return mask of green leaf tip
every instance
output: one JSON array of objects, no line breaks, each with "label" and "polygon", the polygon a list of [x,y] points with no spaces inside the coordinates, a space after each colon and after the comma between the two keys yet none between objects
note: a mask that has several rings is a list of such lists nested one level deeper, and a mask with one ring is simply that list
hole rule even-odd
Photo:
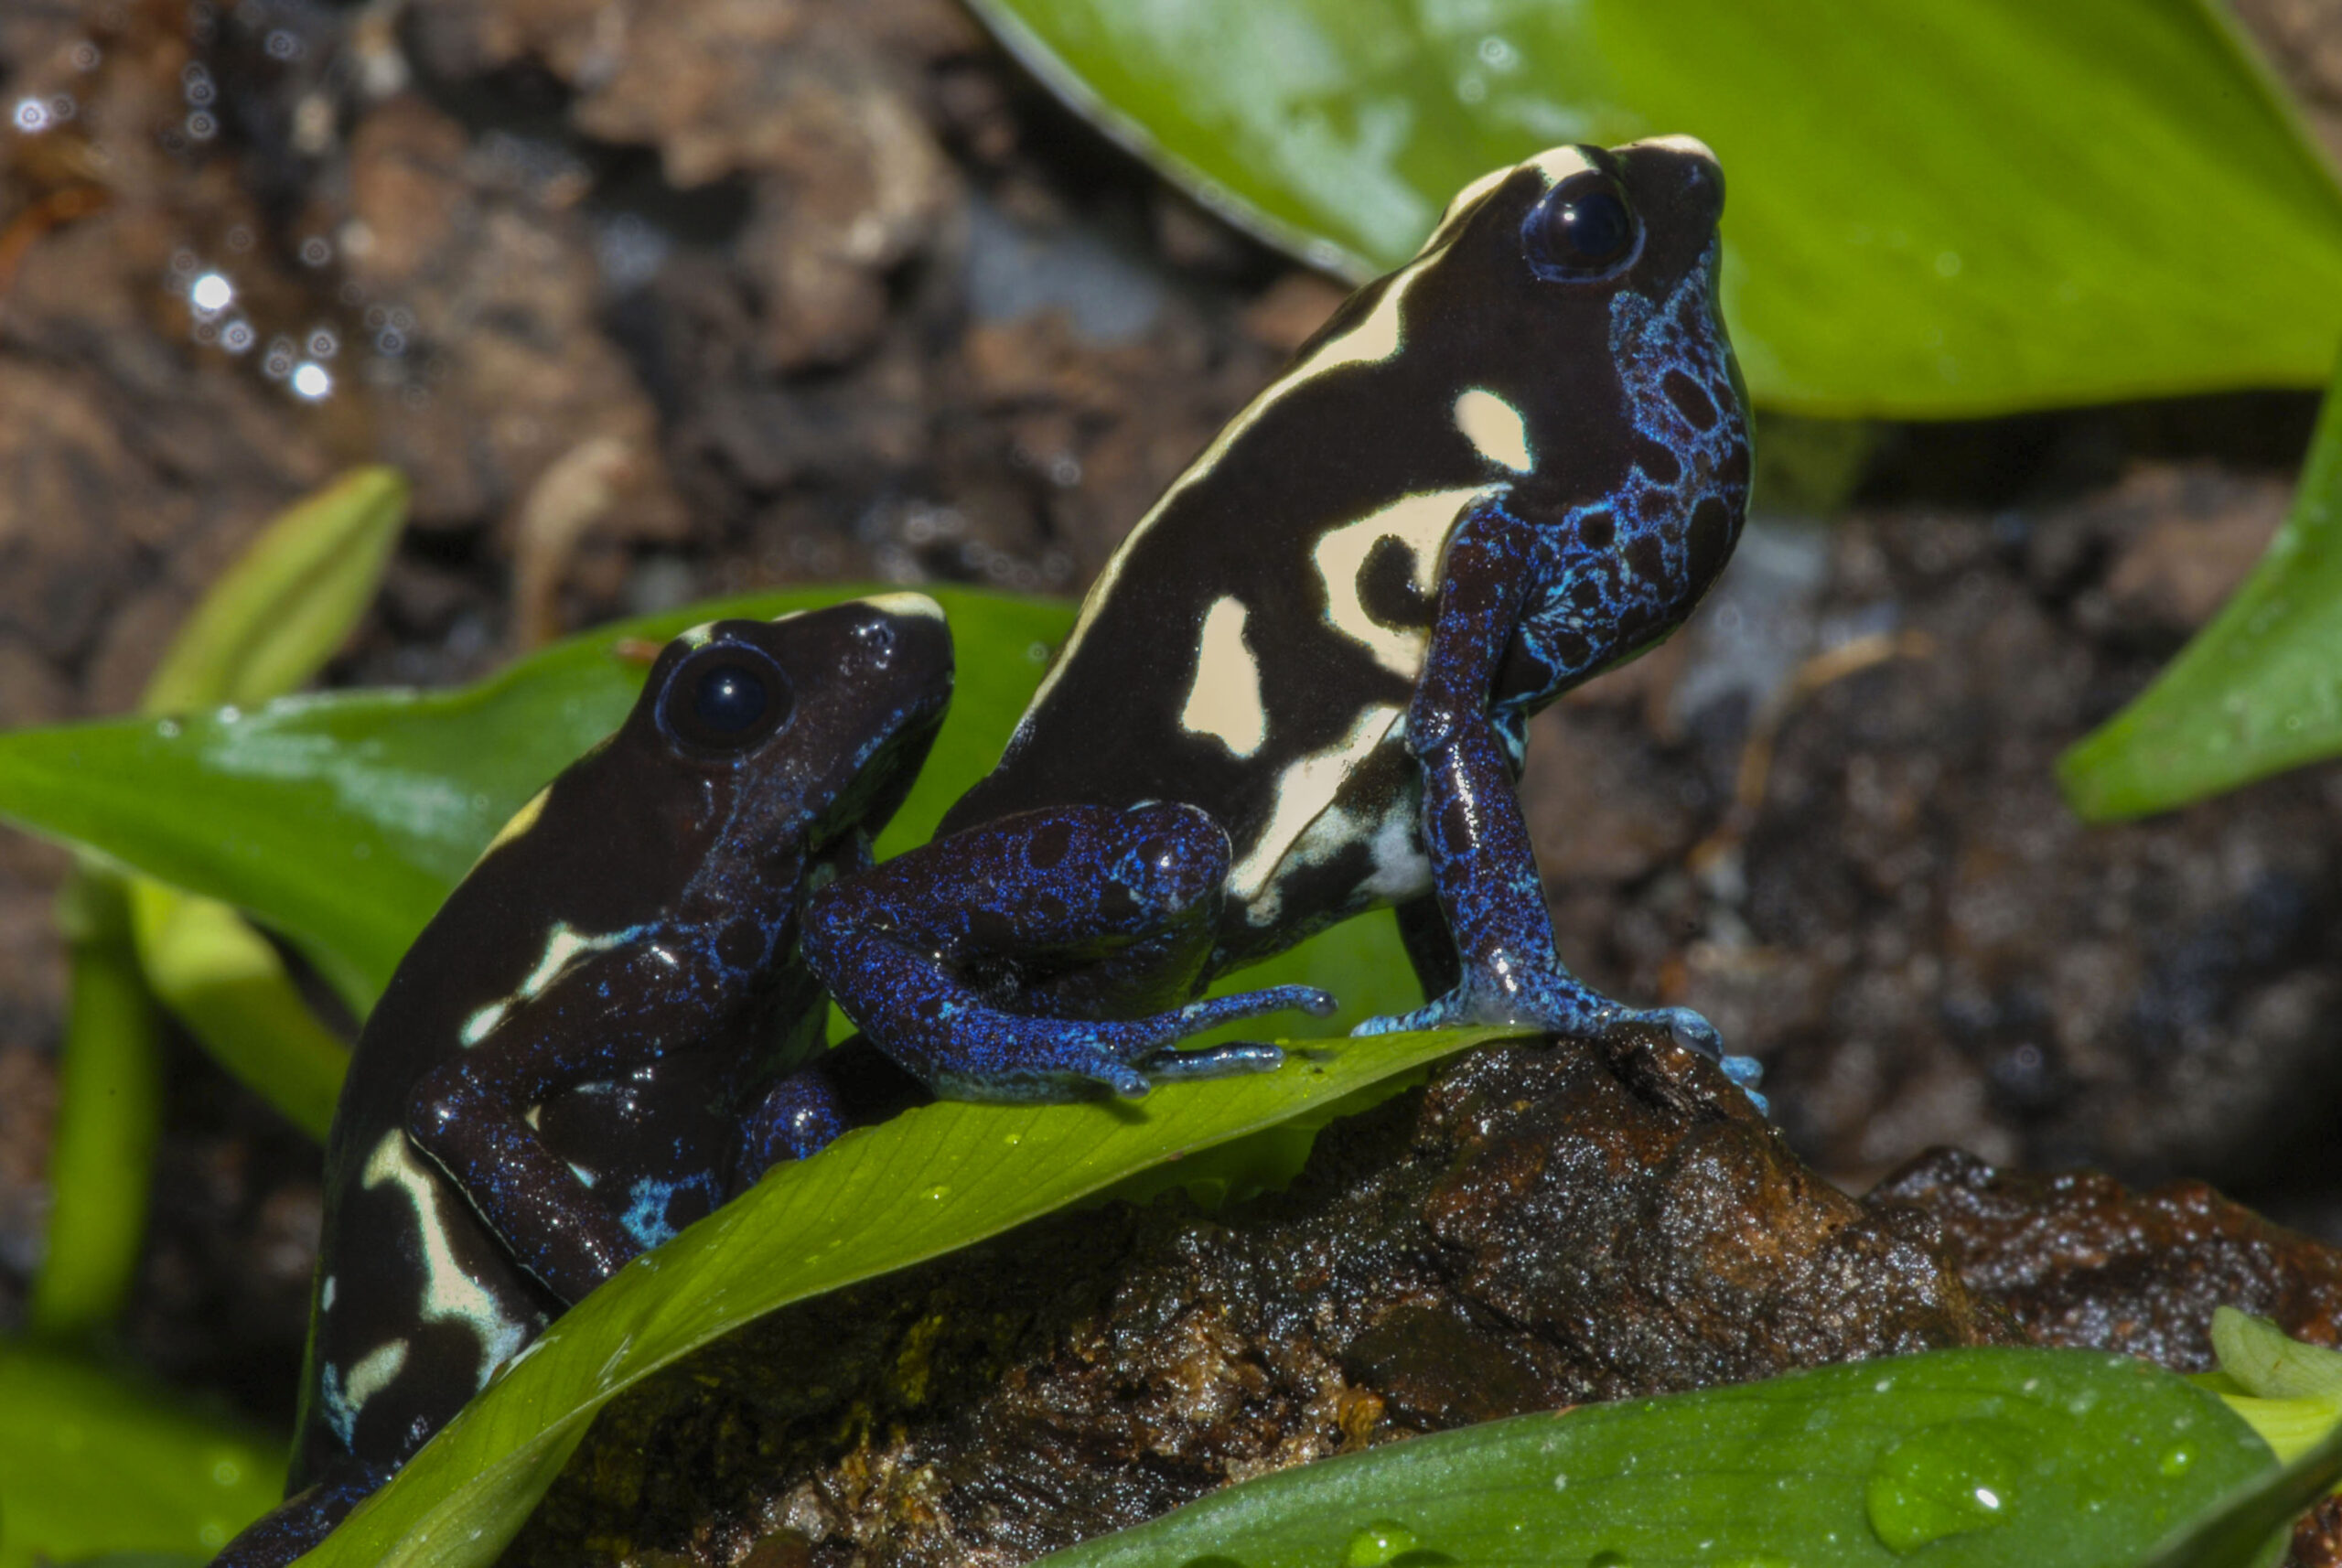
[{"label": "green leaf tip", "polygon": [[2115,822],[2171,809],[2294,767],[2342,754],[2342,379],[2326,397],[2292,510],[2243,585],[2140,696],[2059,758],[2057,777],[2072,809],[2088,822]]}]

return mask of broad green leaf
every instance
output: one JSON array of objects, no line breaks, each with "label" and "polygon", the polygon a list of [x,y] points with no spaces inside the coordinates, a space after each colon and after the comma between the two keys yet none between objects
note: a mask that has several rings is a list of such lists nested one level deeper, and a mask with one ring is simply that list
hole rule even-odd
[{"label": "broad green leaf", "polygon": [[2138,698],[2059,758],[2057,774],[2069,805],[2088,821],[2113,821],[2165,810],[2303,764],[2342,754],[2342,381],[2326,396],[2291,514],[2253,572],[2219,612]]},{"label": "broad green leaf", "polygon": [[352,470],[280,513],[204,596],[167,651],[142,697],[142,710],[154,715],[268,701],[306,683],[345,640],[371,600],[406,517],[409,487],[402,475],[389,467],[369,467]]},{"label": "broad green leaf", "polygon": [[79,1358],[0,1342],[0,1568],[27,1568],[36,1562],[68,1561],[105,1552],[168,1552],[209,1555],[280,1497],[284,1474],[280,1444],[195,1407],[135,1375]]},{"label": "broad green leaf", "polygon": [[132,951],[124,885],[103,873],[77,870],[59,900],[58,912],[71,958],[66,1030],[60,1057],[59,1101],[46,1174],[50,1195],[44,1256],[33,1284],[26,1326],[33,1335],[57,1342],[103,1333],[116,1322],[132,1292],[144,1236],[155,1148],[162,1116],[162,1082],[157,1017]]},{"label": "broad green leaf", "polygon": [[1228,1488],[1147,1524],[1044,1558],[1045,1568],[1344,1568],[1562,1564],[1628,1568],[1875,1568],[1917,1562],[1946,1568],[2109,1568],[2135,1562],[2173,1529],[2274,1467],[2266,1447],[2208,1394],[2130,1358],[2072,1350],[1973,1348],[1817,1369],[1762,1382],[1487,1423],[1284,1471]]},{"label": "broad green leaf", "polygon": [[962,1248],[1101,1189],[1133,1172],[1261,1129],[1507,1031],[1479,1029],[1323,1042],[1297,1049],[1280,1073],[1161,1088],[1142,1103],[1020,1106],[938,1103],[844,1138],[808,1162],[777,1167],[750,1192],[623,1270],[555,1324],[304,1563],[309,1568],[459,1568],[491,1562],[516,1530],[604,1403],[647,1376],[750,1320],[789,1304]]},{"label": "broad green leaf", "polygon": [[1726,311],[1753,395],[1767,405],[1810,413],[1938,417],[2247,386],[2317,384],[2342,338],[2342,197],[2278,91],[2209,0],[974,0],[979,15],[1057,92],[1217,209],[1318,263],[1360,277],[1403,261],[1457,188],[1546,145],[1689,132],[1712,145],[1728,174]]}]

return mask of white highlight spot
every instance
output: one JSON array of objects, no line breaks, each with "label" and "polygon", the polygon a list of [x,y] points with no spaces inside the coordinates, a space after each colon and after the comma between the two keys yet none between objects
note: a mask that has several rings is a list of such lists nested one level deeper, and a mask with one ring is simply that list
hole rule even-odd
[{"label": "white highlight spot", "polygon": [[1248,608],[1233,596],[1222,596],[1210,606],[1200,631],[1196,675],[1179,722],[1187,732],[1216,736],[1238,757],[1250,757],[1266,739],[1267,722],[1257,660],[1243,638]]},{"label": "white highlight spot", "polygon": [[1485,458],[1518,472],[1528,472],[1533,466],[1522,415],[1496,393],[1477,387],[1459,395],[1454,406],[1454,420],[1458,429]]},{"label": "white highlight spot", "polygon": [[220,273],[208,272],[196,278],[189,287],[189,300],[195,310],[206,314],[215,314],[226,307],[234,299],[234,290],[231,282]]},{"label": "white highlight spot", "polygon": [[1425,492],[1405,498],[1379,511],[1323,534],[1312,554],[1327,593],[1327,620],[1335,629],[1360,642],[1383,668],[1411,680],[1420,673],[1429,634],[1422,628],[1388,626],[1370,618],[1361,599],[1359,578],[1370,555],[1383,538],[1394,538],[1413,552],[1413,581],[1420,593],[1433,592],[1445,542],[1470,501],[1484,492],[1478,487]]},{"label": "white highlight spot", "polygon": [[328,1275],[322,1283],[319,1305],[321,1311],[330,1311],[335,1302],[337,1292],[337,1283],[335,1277]]},{"label": "white highlight spot", "polygon": [[291,385],[296,395],[306,401],[320,401],[330,393],[332,387],[332,376],[321,366],[314,362],[302,362],[292,372]]}]

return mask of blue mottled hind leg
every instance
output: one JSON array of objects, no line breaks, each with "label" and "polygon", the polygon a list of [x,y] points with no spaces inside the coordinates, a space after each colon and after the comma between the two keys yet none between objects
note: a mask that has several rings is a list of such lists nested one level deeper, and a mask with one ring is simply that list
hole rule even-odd
[{"label": "blue mottled hind leg", "polygon": [[1422,905],[1402,912],[1402,931],[1426,986],[1455,977],[1421,1009],[1360,1025],[1360,1034],[1490,1023],[1524,1023],[1586,1037],[1629,1020],[1658,1024],[1685,1046],[1724,1061],[1736,1083],[1748,1084],[1749,1058],[1725,1058],[1716,1029],[1686,1007],[1638,1010],[1584,986],[1561,961],[1527,827],[1516,797],[1520,733],[1518,712],[1491,711],[1490,692],[1508,659],[1536,666],[1549,690],[1559,688],[1630,650],[1645,623],[1629,611],[1611,614],[1616,645],[1536,636],[1543,627],[1585,624],[1537,614],[1552,602],[1574,603],[1565,571],[1556,585],[1543,583],[1536,530],[1497,505],[1471,512],[1450,539],[1437,619],[1408,715],[1407,744],[1422,767],[1422,824],[1436,908],[1446,928],[1446,950],[1433,940]]},{"label": "blue mottled hind leg", "polygon": [[1191,1003],[1211,949],[1230,854],[1224,830],[1197,808],[1161,803],[1136,808],[1063,807],[1024,812],[963,830],[821,890],[808,905],[802,952],[844,1011],[881,1050],[937,1092],[971,1100],[1057,1099],[1097,1084],[1125,1099],[1145,1094],[1151,1079],[1188,1079],[1273,1069],[1282,1057],[1273,1046],[1234,1044],[1180,1053],[1175,1042],[1223,1023],[1292,1007],[1329,1014],[1333,999],[1312,988],[1287,986]]}]

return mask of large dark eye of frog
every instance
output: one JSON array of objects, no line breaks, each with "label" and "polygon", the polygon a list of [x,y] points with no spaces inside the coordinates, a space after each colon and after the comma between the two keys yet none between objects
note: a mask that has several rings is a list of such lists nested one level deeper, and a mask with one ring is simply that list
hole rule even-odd
[{"label": "large dark eye of frog", "polygon": [[1642,226],[1614,178],[1590,171],[1567,177],[1539,201],[1523,220],[1523,239],[1531,265],[1542,276],[1557,281],[1587,281],[1610,275],[1630,264],[1640,249]]},{"label": "large dark eye of frog", "polygon": [[739,751],[760,742],[786,725],[793,710],[793,694],[787,676],[770,658],[747,645],[719,642],[697,651],[674,670],[661,697],[660,714],[668,732],[695,748],[709,751]]}]

